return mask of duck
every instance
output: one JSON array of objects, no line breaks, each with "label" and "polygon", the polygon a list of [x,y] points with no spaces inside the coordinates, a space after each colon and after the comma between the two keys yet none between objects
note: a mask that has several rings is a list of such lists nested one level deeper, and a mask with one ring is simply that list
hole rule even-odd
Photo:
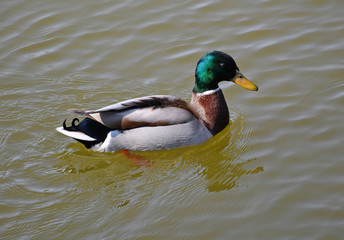
[{"label": "duck", "polygon": [[175,96],[165,95],[154,95],[135,98],[117,103],[95,110],[69,109],[72,113],[85,117],[81,122],[77,117],[73,119],[70,126],[67,126],[65,119],[61,127],[56,128],[57,131],[80,142],[88,149],[105,152],[113,152],[121,150],[144,151],[149,151],[169,149],[202,144],[223,130],[229,123],[230,118],[227,104],[219,83],[223,81],[230,81],[250,91],[258,91],[257,85],[247,79],[240,71],[235,61],[230,55],[220,51],[210,51],[203,55],[198,62],[195,71],[195,82],[190,103]]}]

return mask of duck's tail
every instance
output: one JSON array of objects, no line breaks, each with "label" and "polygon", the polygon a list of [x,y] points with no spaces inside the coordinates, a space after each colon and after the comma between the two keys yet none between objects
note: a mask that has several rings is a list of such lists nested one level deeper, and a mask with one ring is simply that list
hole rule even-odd
[{"label": "duck's tail", "polygon": [[78,141],[85,145],[86,148],[90,148],[97,144],[102,142],[106,139],[107,135],[111,130],[105,126],[98,122],[92,119],[88,118],[83,119],[77,126],[75,122],[79,122],[79,118],[74,118],[72,121],[71,126],[66,126],[66,119],[63,123],[63,126],[61,127],[56,128],[57,131]]}]

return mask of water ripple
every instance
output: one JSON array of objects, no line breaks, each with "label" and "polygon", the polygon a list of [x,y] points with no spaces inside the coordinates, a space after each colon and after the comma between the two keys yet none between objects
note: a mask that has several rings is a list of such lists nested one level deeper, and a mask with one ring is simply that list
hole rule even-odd
[{"label": "water ripple", "polygon": [[[69,1],[14,0],[3,2],[0,9],[1,27],[0,51],[1,119],[0,147],[2,160],[0,174],[1,196],[0,209],[4,232],[0,232],[0,238],[60,238],[125,239],[148,238],[247,239],[249,235],[264,239],[277,239],[287,235],[291,238],[327,238],[340,239],[344,216],[341,200],[343,196],[342,142],[344,133],[342,124],[344,99],[343,82],[343,4],[339,2],[306,1],[301,3],[275,1],[237,2],[214,1],[170,3],[154,0],[117,3],[109,0],[77,2]],[[96,108],[129,98],[152,94],[171,94],[190,100],[195,65],[204,52],[215,49],[229,52],[236,60],[242,72],[259,85],[260,91],[254,94],[233,85],[223,90],[231,112],[231,125],[205,144],[188,148],[139,154],[148,159],[151,165],[137,166],[119,153],[105,154],[85,150],[82,146],[57,134],[54,130],[68,114],[65,108]]]}]

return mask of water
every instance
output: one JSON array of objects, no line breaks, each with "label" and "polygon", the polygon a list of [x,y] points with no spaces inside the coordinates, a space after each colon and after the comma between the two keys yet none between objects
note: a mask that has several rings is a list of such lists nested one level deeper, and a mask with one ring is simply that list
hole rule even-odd
[{"label": "water", "polygon": [[[0,79],[1,91],[0,238],[5,239],[341,239],[344,233],[344,166],[343,162],[344,72],[344,18],[342,12],[344,5],[341,1],[221,1],[186,1],[170,3],[158,1],[127,1],[120,3],[106,0],[100,1],[13,0],[0,2]],[[187,100],[191,98],[194,69],[199,58],[206,52],[215,49],[230,53],[236,60],[241,71],[260,87],[259,93],[250,92],[233,85],[225,85],[224,93],[231,112],[231,125],[204,145],[173,150],[139,153],[150,162],[145,166],[138,166],[120,153],[100,153],[86,150],[79,144],[59,134],[54,130],[65,119],[75,117],[64,111],[69,108],[93,109],[130,98],[155,94],[175,95]]]}]

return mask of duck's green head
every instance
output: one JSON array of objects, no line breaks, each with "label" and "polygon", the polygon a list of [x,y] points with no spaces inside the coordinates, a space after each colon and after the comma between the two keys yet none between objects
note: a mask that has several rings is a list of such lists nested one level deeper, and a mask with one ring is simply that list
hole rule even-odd
[{"label": "duck's green head", "polygon": [[219,82],[224,81],[232,81],[240,86],[252,91],[257,91],[258,87],[253,83],[245,78],[237,66],[233,58],[227,54],[219,51],[212,51],[205,54],[199,61],[196,68],[195,75],[195,85],[192,92],[200,93],[218,88]]}]

